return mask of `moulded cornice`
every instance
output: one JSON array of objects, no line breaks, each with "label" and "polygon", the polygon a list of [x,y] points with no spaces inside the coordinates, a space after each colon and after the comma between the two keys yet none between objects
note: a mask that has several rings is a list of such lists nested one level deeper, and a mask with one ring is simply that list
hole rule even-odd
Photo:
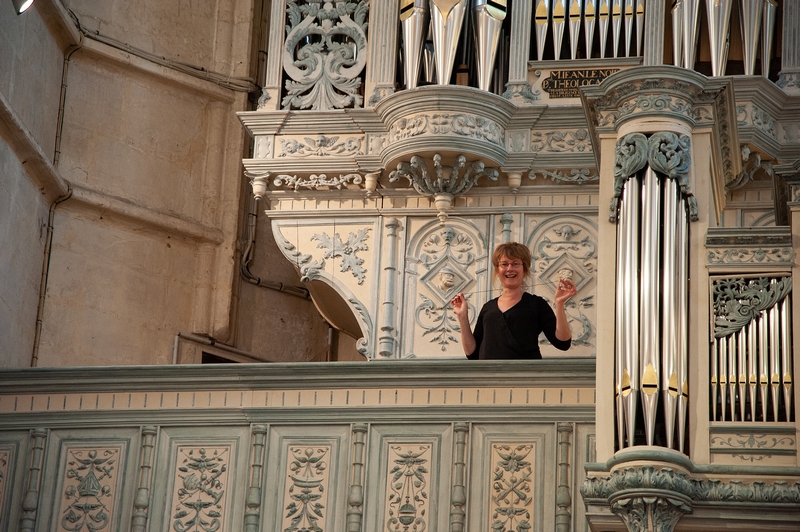
[{"label": "moulded cornice", "polygon": [[243,159],[242,162],[246,172],[253,175],[264,175],[268,173],[273,177],[279,174],[303,175],[311,173],[325,173],[329,175],[336,173],[353,173],[358,166],[355,162],[355,157],[330,157],[307,157],[302,159],[292,158],[250,159]]},{"label": "moulded cornice", "polygon": [[500,96],[472,87],[431,85],[414,89],[397,92],[385,98],[374,108],[388,127],[397,120],[414,113],[439,111],[460,112],[478,114],[499,123],[506,128],[512,116],[518,110],[517,106]]},{"label": "moulded cornice", "polygon": [[290,111],[242,111],[236,113],[242,123],[251,136],[260,135],[271,135],[279,132],[288,118]]},{"label": "moulded cornice", "polygon": [[3,394],[28,393],[35,389],[50,393],[115,391],[122,384],[127,391],[165,390],[222,390],[281,389],[285,388],[300,389],[400,386],[418,386],[421,381],[430,386],[566,387],[595,388],[595,359],[584,357],[560,357],[533,361],[506,361],[502,365],[491,362],[456,360],[381,360],[369,362],[239,364],[231,367],[194,365],[35,368],[0,370],[0,388]]}]

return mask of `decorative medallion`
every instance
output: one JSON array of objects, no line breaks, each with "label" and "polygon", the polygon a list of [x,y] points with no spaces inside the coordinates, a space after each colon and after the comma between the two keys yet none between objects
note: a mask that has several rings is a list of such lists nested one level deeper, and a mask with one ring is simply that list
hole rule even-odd
[{"label": "decorative medallion", "polygon": [[592,152],[592,147],[590,135],[586,129],[580,129],[573,131],[552,131],[544,133],[537,131],[532,132],[531,139],[531,151],[536,152]]},{"label": "decorative medallion", "polygon": [[430,480],[430,472],[428,468],[431,458],[431,444],[406,444],[402,445],[389,445],[389,470],[387,476],[388,485],[385,522],[387,530],[391,532],[424,532],[427,527],[428,511],[430,502],[427,491]]},{"label": "decorative medallion", "polygon": [[593,172],[589,169],[583,168],[585,169],[572,169],[569,176],[558,170],[553,171],[543,170],[530,172],[528,177],[532,180],[536,180],[537,175],[541,175],[545,179],[550,179],[555,182],[574,183],[572,184],[582,185],[588,183],[588,182],[599,181],[599,175]]},{"label": "decorative medallion", "polygon": [[339,136],[327,137],[323,135],[317,135],[315,138],[305,137],[302,142],[296,139],[281,139],[281,152],[278,157],[297,157],[343,155],[350,155],[348,156],[363,154],[361,150],[363,139],[356,137],[349,137],[341,142],[339,142]]},{"label": "decorative medallion", "polygon": [[328,178],[326,174],[320,174],[318,175],[312,174],[306,179],[295,176],[282,174],[275,177],[272,183],[276,186],[281,186],[285,185],[291,187],[296,191],[301,188],[318,189],[333,188],[340,189],[352,182],[353,184],[358,185],[364,180],[359,173],[352,173],[335,177]]}]

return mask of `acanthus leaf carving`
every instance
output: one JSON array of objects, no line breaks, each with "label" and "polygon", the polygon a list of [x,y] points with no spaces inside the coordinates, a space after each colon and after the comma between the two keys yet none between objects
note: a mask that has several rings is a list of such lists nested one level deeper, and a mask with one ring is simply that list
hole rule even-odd
[{"label": "acanthus leaf carving", "polygon": [[310,239],[318,242],[317,248],[325,249],[323,259],[337,258],[341,258],[341,272],[345,272],[350,271],[358,280],[358,285],[363,284],[365,279],[366,269],[362,267],[364,260],[355,254],[359,251],[364,251],[368,250],[367,240],[369,228],[363,228],[354,233],[350,232],[347,241],[342,241],[340,236],[337,232],[331,237],[325,233],[314,234]]},{"label": "acanthus leaf carving", "polygon": [[785,277],[778,279],[763,278],[754,279],[737,278],[733,279],[722,279],[713,281],[713,286],[714,335],[716,339],[728,336],[740,330],[763,311],[769,309],[782,300],[792,290],[792,277]]},{"label": "acanthus leaf carving", "polygon": [[285,110],[290,108],[324,110],[341,109],[352,105],[359,107],[364,99],[358,92],[361,82],[360,76],[366,64],[367,27],[368,1],[325,3],[318,0],[299,5],[293,0],[287,0],[286,11],[288,20],[287,33],[283,49],[283,68],[291,80],[286,80],[286,95],[281,102]]}]

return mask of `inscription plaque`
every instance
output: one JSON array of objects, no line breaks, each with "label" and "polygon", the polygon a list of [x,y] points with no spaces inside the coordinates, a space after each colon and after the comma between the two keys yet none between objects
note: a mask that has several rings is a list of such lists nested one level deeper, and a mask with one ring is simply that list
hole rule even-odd
[{"label": "inscription plaque", "polygon": [[620,70],[618,69],[576,69],[574,70],[554,70],[550,72],[550,77],[542,80],[541,87],[549,94],[550,98],[580,98],[579,88],[583,86],[596,85],[603,81],[604,79]]}]

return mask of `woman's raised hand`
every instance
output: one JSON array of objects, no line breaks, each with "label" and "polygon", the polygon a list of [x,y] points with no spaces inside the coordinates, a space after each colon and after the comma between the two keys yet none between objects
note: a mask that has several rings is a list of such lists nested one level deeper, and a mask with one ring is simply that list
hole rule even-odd
[{"label": "woman's raised hand", "polygon": [[451,300],[451,304],[454,310],[456,315],[459,320],[463,318],[467,319],[468,323],[468,305],[465,298],[464,293],[460,293]]},{"label": "woman's raised hand", "polygon": [[555,303],[563,306],[566,301],[577,294],[577,290],[574,284],[569,280],[564,279],[559,281],[557,289],[555,295]]}]

